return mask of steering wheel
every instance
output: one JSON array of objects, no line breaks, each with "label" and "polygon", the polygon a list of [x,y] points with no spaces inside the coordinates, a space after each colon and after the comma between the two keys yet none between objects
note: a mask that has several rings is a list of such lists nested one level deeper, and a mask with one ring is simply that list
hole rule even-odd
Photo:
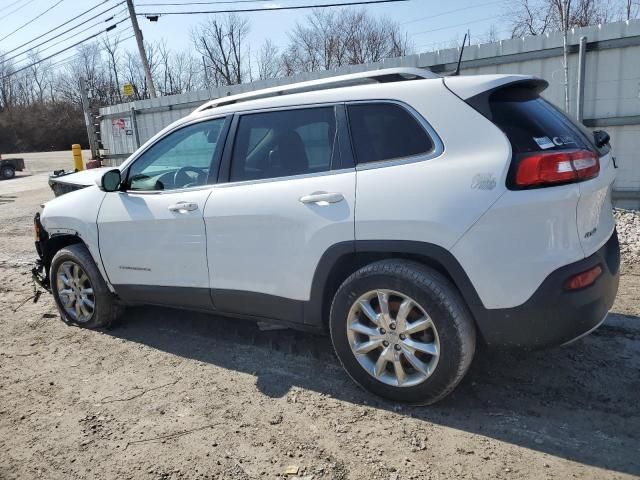
[{"label": "steering wheel", "polygon": [[[180,168],[175,172],[173,182],[175,188],[184,188],[192,186],[199,185],[200,176],[202,175],[206,177],[207,173],[204,169],[197,167],[189,166],[185,166]],[[186,172],[192,172],[196,174],[196,178],[195,179],[190,175]]]}]

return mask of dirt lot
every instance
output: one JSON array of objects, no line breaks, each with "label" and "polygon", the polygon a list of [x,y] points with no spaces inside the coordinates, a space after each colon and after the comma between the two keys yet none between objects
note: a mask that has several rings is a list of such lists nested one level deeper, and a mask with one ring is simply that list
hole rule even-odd
[{"label": "dirt lot", "polygon": [[356,388],[338,366],[326,338],[291,332],[260,332],[253,323],[156,308],[129,310],[120,326],[105,333],[80,330],[60,323],[51,297],[45,294],[36,305],[27,299],[33,293],[28,268],[34,254],[30,221],[39,204],[52,196],[46,184],[47,171],[71,164],[69,151],[58,155],[24,156],[30,171],[0,185],[0,479],[60,478],[141,479],[195,478],[254,479],[283,477],[288,466],[298,467],[298,478],[310,479],[579,478],[631,478],[640,476],[640,322],[640,268],[625,267],[619,298],[606,324],[593,334],[567,347],[532,353],[480,352],[469,374],[453,395],[431,408],[399,407],[379,400]]}]

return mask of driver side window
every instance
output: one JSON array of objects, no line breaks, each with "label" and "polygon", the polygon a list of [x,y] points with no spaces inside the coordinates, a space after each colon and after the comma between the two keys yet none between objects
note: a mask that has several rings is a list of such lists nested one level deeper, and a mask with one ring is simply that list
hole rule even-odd
[{"label": "driver side window", "polygon": [[132,165],[129,170],[127,184],[129,190],[143,191],[147,190],[168,190],[186,188],[203,185],[207,183],[210,171],[218,143],[225,140],[220,138],[226,118],[219,118],[187,126],[171,133],[157,142],[142,154]]}]

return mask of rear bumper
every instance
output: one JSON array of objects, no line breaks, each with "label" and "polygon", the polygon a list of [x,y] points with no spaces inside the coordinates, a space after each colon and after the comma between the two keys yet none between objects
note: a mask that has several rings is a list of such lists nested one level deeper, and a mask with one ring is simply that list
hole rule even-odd
[{"label": "rear bumper", "polygon": [[[502,309],[472,308],[480,331],[485,340],[490,346],[532,348],[541,348],[567,343],[584,335],[597,328],[606,316],[616,297],[619,281],[620,251],[616,230],[604,246],[590,257],[563,267],[550,274],[528,301],[517,307]],[[563,287],[564,282],[573,275],[586,271],[599,264],[602,268],[602,273],[592,285],[577,291],[566,291]]]}]

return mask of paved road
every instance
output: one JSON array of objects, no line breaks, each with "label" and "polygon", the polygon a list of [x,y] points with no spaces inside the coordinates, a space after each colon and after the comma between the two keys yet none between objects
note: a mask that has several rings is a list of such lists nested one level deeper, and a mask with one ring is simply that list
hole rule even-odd
[{"label": "paved road", "polygon": [[[10,154],[3,155],[6,158],[16,157],[25,159],[25,170],[22,172],[16,172],[16,178],[9,180],[0,180],[0,195],[5,195],[38,189],[47,184],[48,176],[55,170],[63,169],[68,170],[73,170],[73,160],[71,151],[65,151],[32,153]],[[90,151],[87,150],[83,152],[83,157],[85,161],[90,158]]]}]

